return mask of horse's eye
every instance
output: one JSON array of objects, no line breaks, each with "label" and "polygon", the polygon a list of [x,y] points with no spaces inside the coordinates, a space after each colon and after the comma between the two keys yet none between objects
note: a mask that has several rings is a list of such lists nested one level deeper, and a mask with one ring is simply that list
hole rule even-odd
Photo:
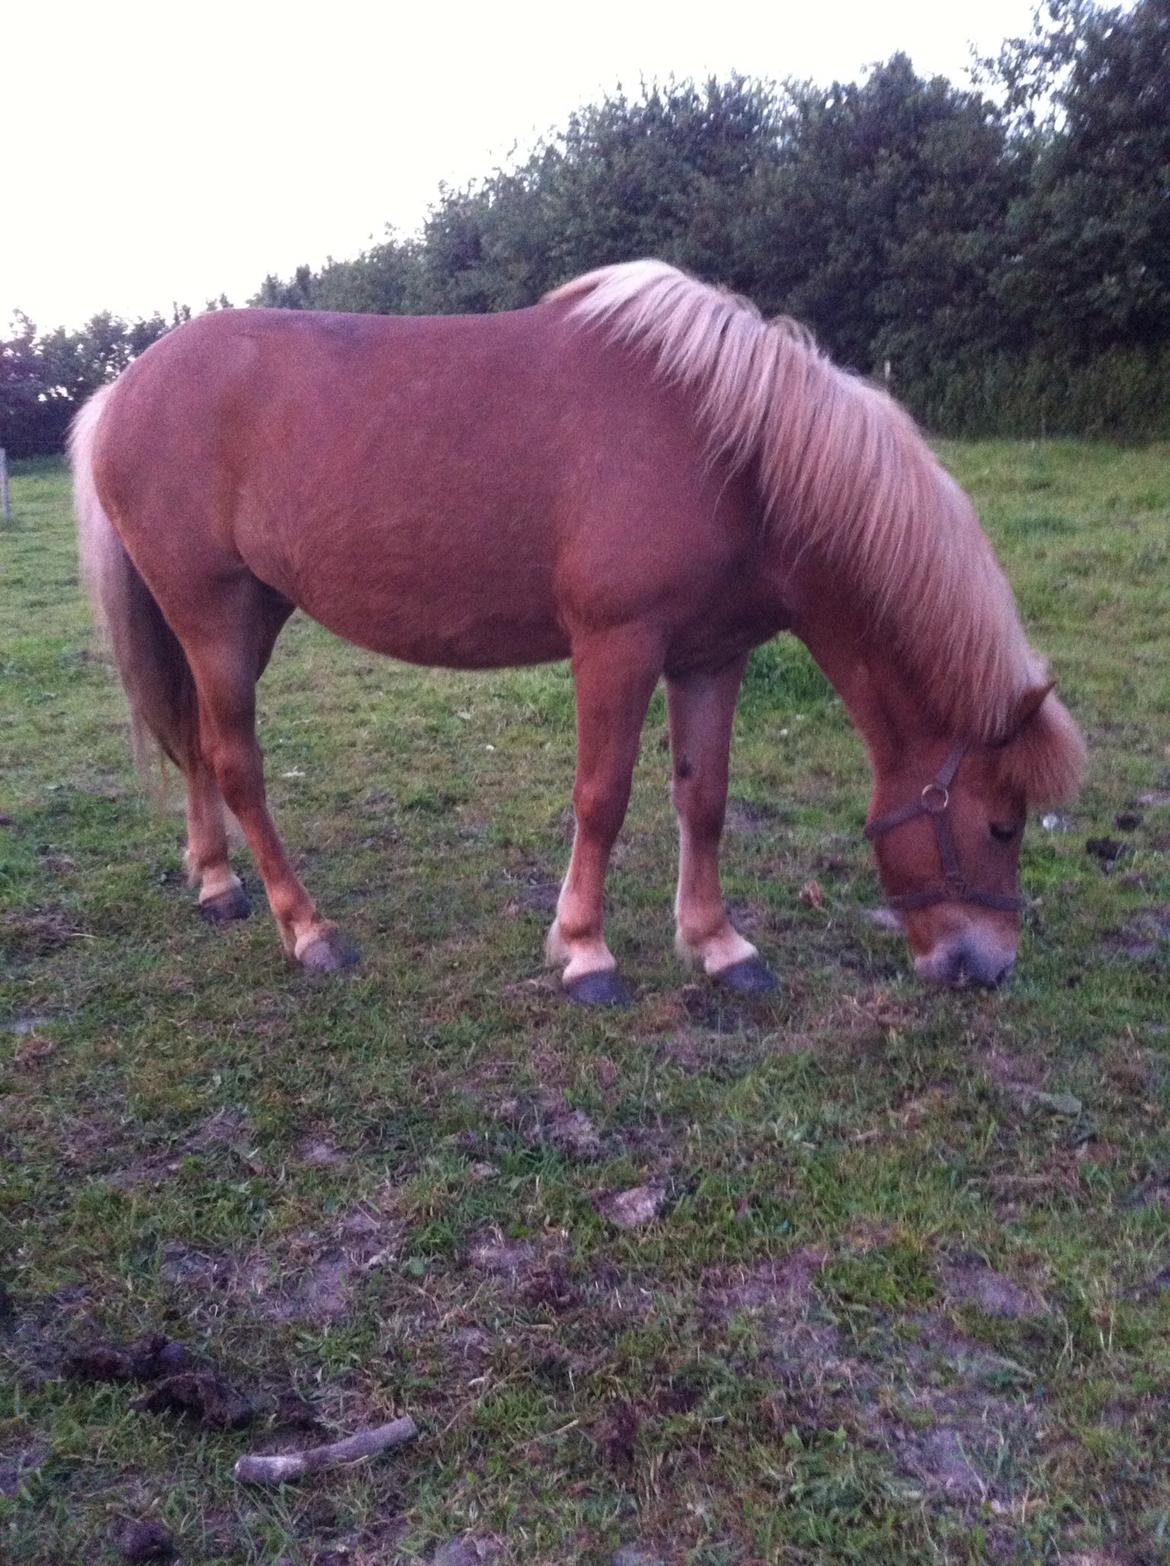
[{"label": "horse's eye", "polygon": [[999,842],[1006,844],[1012,842],[1018,834],[1020,829],[1017,825],[1010,823],[993,823],[990,826],[991,835]]}]

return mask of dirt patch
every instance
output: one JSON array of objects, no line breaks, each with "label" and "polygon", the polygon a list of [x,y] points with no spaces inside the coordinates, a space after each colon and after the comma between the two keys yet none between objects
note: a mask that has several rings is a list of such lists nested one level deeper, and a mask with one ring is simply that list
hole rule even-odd
[{"label": "dirt patch", "polygon": [[1143,961],[1165,952],[1170,939],[1170,906],[1162,906],[1144,912],[1134,917],[1112,936],[1108,938],[1109,944],[1130,960]]},{"label": "dirt patch", "polygon": [[816,1247],[805,1247],[779,1259],[766,1261],[739,1274],[713,1274],[704,1293],[704,1307],[723,1322],[746,1310],[777,1313],[788,1319],[795,1312],[804,1312],[814,1299],[816,1279],[828,1260],[828,1252]]},{"label": "dirt patch", "polygon": [[13,1498],[19,1495],[25,1483],[44,1465],[51,1453],[50,1447],[44,1444],[34,1443],[7,1453],[0,1453],[0,1497]]},{"label": "dirt patch", "polygon": [[46,910],[36,913],[7,913],[0,921],[0,950],[4,950],[12,960],[20,962],[33,961],[48,955],[74,941],[96,939],[93,935],[80,926],[64,911]]},{"label": "dirt patch", "polygon": [[218,1308],[235,1306],[260,1319],[278,1323],[299,1322],[323,1324],[343,1319],[351,1313],[364,1276],[396,1258],[402,1235],[402,1224],[360,1208],[344,1216],[328,1231],[300,1231],[264,1253],[243,1255],[204,1252],[174,1240],[163,1246],[159,1272],[164,1281],[185,1292],[216,1296]]},{"label": "dirt patch", "polygon": [[725,831],[746,835],[756,835],[776,827],[786,819],[788,813],[771,804],[733,796],[728,800],[725,821]]},{"label": "dirt patch", "polygon": [[54,1024],[58,1019],[47,1014],[35,1014],[31,1013],[0,1023],[0,1032],[7,1033],[19,1038],[35,1033]]},{"label": "dirt patch", "polygon": [[941,1277],[948,1301],[953,1304],[973,1306],[986,1316],[1003,1320],[1037,1320],[1049,1314],[1048,1307],[1037,1292],[1023,1287],[1007,1276],[994,1270],[978,1259],[964,1258],[944,1268]]},{"label": "dirt patch", "polygon": [[724,1323],[741,1314],[751,1314],[759,1320],[771,1375],[778,1385],[796,1395],[805,1410],[819,1409],[827,1398],[853,1382],[857,1367],[849,1362],[841,1333],[817,1292],[816,1280],[829,1255],[818,1247],[805,1247],[779,1259],[767,1261],[736,1274],[712,1273],[702,1299],[706,1313]]},{"label": "dirt patch", "polygon": [[524,913],[551,917],[555,913],[560,892],[560,881],[550,876],[542,866],[522,865],[504,872],[501,879],[511,894],[504,908],[505,914],[514,918]]},{"label": "dirt patch", "polygon": [[709,983],[685,985],[679,993],[679,1000],[686,1016],[692,1024],[718,1034],[727,1035],[741,1032],[749,1020],[750,1012],[748,1005],[741,1000],[733,1001]]},{"label": "dirt patch", "polygon": [[253,1126],[245,1113],[238,1109],[226,1107],[218,1110],[185,1137],[182,1144],[184,1151],[189,1154],[203,1154],[227,1148],[242,1155],[249,1154],[253,1146],[255,1135]]},{"label": "dirt patch", "polygon": [[431,1566],[484,1566],[500,1559],[502,1551],[499,1543],[493,1539],[464,1536],[447,1542],[439,1547],[431,1558]]},{"label": "dirt patch", "polygon": [[560,891],[560,883],[549,881],[541,881],[525,887],[505,904],[504,913],[509,916],[515,917],[521,914],[531,914],[552,917],[556,912]]},{"label": "dirt patch", "polygon": [[925,1487],[949,1499],[981,1501],[987,1493],[987,1487],[972,1459],[962,1432],[950,1424],[921,1435],[907,1435],[894,1439],[901,1465],[909,1475],[922,1481]]},{"label": "dirt patch", "polygon": [[522,1128],[527,1140],[533,1144],[550,1147],[572,1161],[581,1162],[595,1161],[603,1154],[602,1139],[593,1123],[582,1110],[573,1108],[559,1094],[551,1094],[544,1097],[526,1113],[521,1113]]},{"label": "dirt patch", "polygon": [[[932,1504],[969,1508],[989,1500],[1006,1501],[1005,1454],[1026,1444],[1032,1433],[1033,1417],[1021,1397],[1009,1393],[1028,1377],[1020,1367],[956,1332],[936,1312],[904,1319],[870,1332],[864,1341],[850,1340],[821,1295],[817,1281],[830,1256],[821,1247],[808,1247],[737,1273],[711,1273],[704,1294],[705,1311],[721,1322],[748,1313],[758,1320],[765,1363],[777,1386],[777,1419],[786,1427],[811,1421],[821,1428],[850,1428],[867,1444],[885,1453],[902,1479]],[[1001,1295],[1017,1310],[1022,1300],[1005,1288]],[[984,1277],[987,1299],[993,1292]]]},{"label": "dirt patch", "polygon": [[297,1161],[310,1168],[323,1169],[334,1169],[347,1167],[348,1161],[347,1157],[328,1136],[310,1134],[302,1138],[296,1145],[293,1151],[293,1155]]},{"label": "dirt patch", "polygon": [[500,1231],[496,1230],[473,1243],[468,1252],[468,1260],[471,1266],[479,1271],[499,1276],[513,1278],[528,1271],[532,1267],[537,1255],[537,1248],[531,1241],[507,1241]]},{"label": "dirt patch", "polygon": [[641,1227],[654,1221],[660,1216],[668,1201],[668,1189],[665,1182],[657,1181],[624,1191],[598,1193],[594,1198],[594,1204],[604,1217],[617,1227],[627,1229]]}]

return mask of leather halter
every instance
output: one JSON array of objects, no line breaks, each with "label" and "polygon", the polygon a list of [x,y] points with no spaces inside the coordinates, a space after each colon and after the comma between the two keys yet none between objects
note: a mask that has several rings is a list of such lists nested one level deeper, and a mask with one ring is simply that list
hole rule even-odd
[{"label": "leather halter", "polygon": [[888,906],[895,910],[917,910],[952,901],[969,903],[1007,912],[1019,912],[1025,905],[1020,895],[983,891],[970,887],[963,874],[949,816],[950,791],[968,747],[967,742],[959,742],[952,749],[934,780],[923,788],[918,799],[868,824],[863,835],[871,842],[900,826],[925,815],[931,820],[937,842],[944,880],[943,887],[898,895],[886,899]]}]

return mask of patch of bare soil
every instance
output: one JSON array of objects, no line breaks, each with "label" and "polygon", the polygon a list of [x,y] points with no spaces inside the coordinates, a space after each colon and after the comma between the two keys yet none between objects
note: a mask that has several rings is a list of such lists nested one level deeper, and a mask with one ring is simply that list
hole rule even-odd
[{"label": "patch of bare soil", "polygon": [[534,914],[551,918],[555,913],[560,891],[560,882],[540,866],[523,865],[504,872],[502,880],[510,895],[503,912],[511,918],[523,914]]},{"label": "patch of bare soil", "polygon": [[89,1301],[84,1289],[71,1288],[31,1301],[15,1302],[6,1293],[3,1297],[6,1308],[0,1319],[0,1342],[7,1362],[6,1369],[18,1383],[40,1384],[58,1379],[67,1356],[78,1341],[93,1337]]},{"label": "patch of bare soil", "polygon": [[573,1162],[589,1162],[598,1159],[603,1151],[602,1138],[591,1120],[582,1110],[571,1107],[560,1093],[545,1093],[534,1103],[523,1106],[517,1103],[512,1119],[530,1144],[552,1148]]},{"label": "patch of bare soil", "polygon": [[741,1032],[752,1016],[752,1004],[742,998],[733,999],[708,982],[685,985],[678,994],[684,1013],[692,1024],[715,1033],[725,1035]]},{"label": "patch of bare soil", "polygon": [[653,1181],[645,1185],[625,1190],[598,1193],[594,1198],[594,1204],[602,1215],[618,1228],[628,1229],[641,1227],[653,1222],[661,1215],[669,1200],[669,1189],[665,1181]]},{"label": "patch of bare soil", "polygon": [[244,1111],[230,1107],[224,1107],[214,1113],[185,1137],[182,1144],[184,1152],[188,1154],[204,1154],[224,1149],[244,1155],[250,1154],[254,1144],[254,1128]]},{"label": "patch of bare soil", "polygon": [[775,805],[734,796],[728,799],[725,822],[725,830],[733,834],[756,835],[775,828],[784,821],[788,813]]},{"label": "patch of bare soil", "polygon": [[[124,1190],[165,1181],[178,1171],[188,1156],[214,1157],[221,1156],[237,1160],[250,1174],[264,1173],[265,1164],[255,1146],[253,1125],[243,1112],[233,1108],[224,1108],[217,1111],[190,1131],[180,1140],[161,1150],[139,1156],[130,1156],[120,1127],[102,1126],[100,1118],[88,1117],[85,1123],[87,1140],[93,1142],[97,1133],[97,1146],[108,1153],[99,1163],[107,1183]],[[84,1142],[71,1150],[73,1156],[84,1150]]]},{"label": "patch of bare soil", "polygon": [[[705,1310],[720,1322],[745,1313],[756,1317],[777,1390],[781,1422],[847,1428],[887,1455],[903,1481],[930,1503],[966,1507],[1008,1497],[1010,1461],[1034,1436],[1035,1414],[1015,1389],[1026,1375],[1019,1367],[954,1331],[940,1315],[931,1312],[881,1329],[862,1343],[847,1336],[820,1293],[817,1280],[829,1256],[819,1247],[808,1247],[737,1273],[711,1273],[704,1296]],[[982,1279],[985,1299],[1021,1309],[1028,1297]]]},{"label": "patch of bare soil", "polygon": [[468,1262],[477,1271],[508,1278],[515,1278],[530,1271],[534,1264],[538,1253],[536,1245],[530,1241],[508,1241],[499,1230],[493,1230],[472,1244],[468,1252]]},{"label": "patch of bare soil", "polygon": [[310,1168],[323,1169],[333,1169],[344,1168],[348,1163],[347,1155],[327,1135],[310,1133],[301,1138],[293,1149],[293,1155],[296,1161]]},{"label": "patch of bare soil", "polygon": [[485,1537],[476,1538],[468,1535],[447,1542],[439,1547],[431,1558],[431,1566],[484,1566],[499,1559],[501,1554],[501,1545],[495,1540]]},{"label": "patch of bare soil", "polygon": [[1005,1275],[994,1270],[977,1258],[961,1258],[943,1268],[941,1277],[948,1300],[951,1304],[971,1305],[989,1317],[1006,1320],[1037,1320],[1048,1314],[1048,1306],[1036,1290],[1024,1287]]},{"label": "patch of bare soil", "polygon": [[1165,952],[1170,944],[1170,906],[1161,906],[1144,911],[1131,919],[1118,931],[1108,938],[1108,944],[1121,955],[1133,961],[1144,961]]},{"label": "patch of bare soil", "polygon": [[11,960],[19,962],[33,961],[48,955],[73,941],[94,939],[91,933],[80,926],[62,910],[47,909],[34,913],[7,912],[0,920],[0,950],[4,950]]},{"label": "patch of bare soil", "polygon": [[238,1255],[203,1251],[176,1240],[163,1245],[159,1275],[182,1293],[216,1297],[217,1309],[225,1306],[246,1309],[253,1317],[275,1323],[300,1322],[323,1324],[349,1316],[364,1277],[396,1256],[401,1237],[400,1223],[360,1208],[344,1216],[327,1231],[310,1230],[298,1232],[263,1254]]},{"label": "patch of bare soil", "polygon": [[50,1447],[45,1444],[33,1442],[27,1445],[0,1453],[0,1497],[13,1498],[19,1495],[22,1488],[47,1460],[51,1453]]}]

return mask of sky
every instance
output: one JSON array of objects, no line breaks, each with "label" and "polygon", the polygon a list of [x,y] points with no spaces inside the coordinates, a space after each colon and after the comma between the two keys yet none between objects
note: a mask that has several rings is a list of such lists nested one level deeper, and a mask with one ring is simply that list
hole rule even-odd
[{"label": "sky", "polygon": [[636,92],[640,81],[741,73],[767,79],[856,80],[867,65],[903,49],[920,71],[963,79],[972,46],[993,54],[1003,38],[1028,33],[1034,0],[981,0],[976,8],[941,0],[780,0],[592,0],[575,7],[515,0],[484,4],[334,0],[311,7],[262,0],[150,0],[16,0],[0,29],[0,164],[5,176],[0,222],[0,331],[19,307],[42,328],[79,325],[103,308],[131,318],[185,302],[196,309],[221,293],[243,304],[271,271],[287,277],[298,264],[351,257],[383,237],[389,224],[404,235],[418,230],[443,181],[458,187],[525,152],[539,136],[619,84]]}]

